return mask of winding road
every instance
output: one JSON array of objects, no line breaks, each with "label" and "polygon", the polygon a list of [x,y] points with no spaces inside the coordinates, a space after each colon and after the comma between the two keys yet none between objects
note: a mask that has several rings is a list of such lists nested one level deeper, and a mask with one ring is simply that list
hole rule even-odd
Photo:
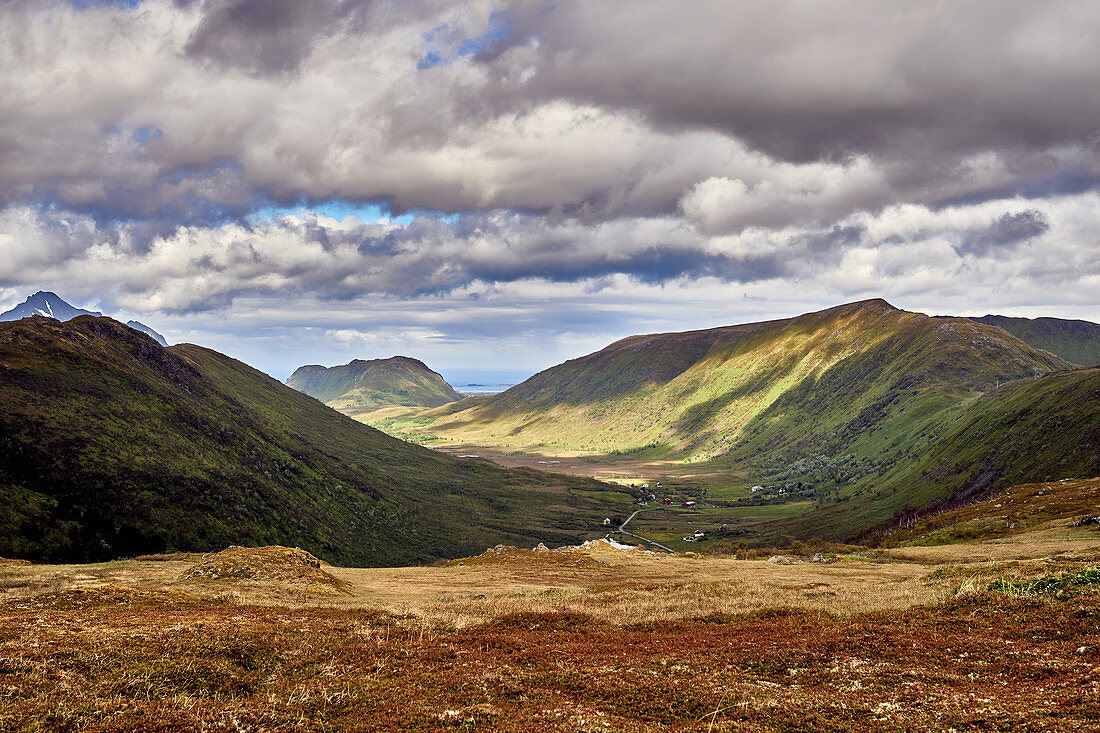
[{"label": "winding road", "polygon": [[639,513],[644,510],[636,510],[620,525],[617,531],[622,534],[632,537],[653,545],[675,555],[675,551],[668,547],[652,540],[625,530],[625,528],[630,521]]}]

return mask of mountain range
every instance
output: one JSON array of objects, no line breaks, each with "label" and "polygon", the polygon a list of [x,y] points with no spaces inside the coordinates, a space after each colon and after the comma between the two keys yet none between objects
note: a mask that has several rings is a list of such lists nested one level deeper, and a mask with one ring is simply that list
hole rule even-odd
[{"label": "mountain range", "polygon": [[230,545],[297,545],[331,562],[365,565],[411,564],[476,552],[497,543],[573,542],[589,534],[618,505],[602,498],[609,487],[593,480],[502,468],[484,461],[454,458],[386,436],[225,355],[188,343],[165,348],[120,323],[104,317],[79,316],[67,322],[36,316],[0,325],[0,556],[60,561],[95,561],[150,552],[203,550]]},{"label": "mountain range", "polygon": [[[0,324],[0,556],[60,561],[100,560],[149,552],[199,550],[231,544],[294,544],[332,562],[362,565],[401,565],[478,552],[490,544],[568,543],[600,533],[604,517],[621,516],[625,490],[589,479],[504,468],[476,458],[455,458],[395,439],[339,413],[318,400],[352,411],[396,399],[441,403],[459,395],[421,362],[403,357],[299,369],[289,381],[316,399],[220,353],[187,343],[167,348],[111,318],[79,314],[53,294],[37,293]],[[797,485],[814,510],[754,526],[748,539],[757,545],[801,538],[850,539],[919,509],[943,505],[1012,484],[1100,474],[1100,367],[1083,368],[995,326],[965,318],[930,318],[875,298],[786,319],[694,331],[634,336],[547,370],[498,395],[469,398],[390,419],[397,430],[467,444],[546,454],[581,453],[713,466],[744,481]],[[1060,337],[1069,346],[1088,328],[1076,327]]]},{"label": "mountain range", "polygon": [[299,368],[286,380],[286,384],[307,394],[346,414],[355,415],[388,406],[436,407],[462,399],[463,395],[454,390],[442,377],[419,360],[403,356],[396,356],[386,359],[354,360],[348,364],[329,368],[317,365],[308,365]]},{"label": "mountain range", "polygon": [[1002,382],[1069,369],[1073,364],[1029,345],[999,329],[963,319],[938,319],[903,311],[877,299],[840,306],[794,318],[695,331],[628,337],[592,354],[555,366],[500,394],[467,400],[424,413],[432,421],[426,432],[485,444],[556,451],[626,452],[698,460],[731,454],[751,455],[810,444],[833,451],[864,447],[878,453],[879,435],[919,434],[942,408],[994,388]]},{"label": "mountain range", "polygon": [[[46,291],[38,291],[29,297],[22,303],[0,314],[0,322],[13,321],[37,315],[56,319],[65,322],[82,315],[103,316],[100,312],[77,308],[68,303],[54,293]],[[164,337],[149,326],[134,320],[125,322],[128,327],[145,333],[153,338],[164,347],[168,345]]]},{"label": "mountain range", "polygon": [[848,537],[910,506],[946,501],[1005,484],[1100,473],[1099,369],[1082,369],[999,328],[963,318],[941,319],[904,311],[876,298],[787,319],[696,331],[628,337],[594,353],[551,368],[499,395],[466,400],[390,421],[394,429],[453,442],[549,454],[574,452],[693,462],[711,461],[751,480],[797,483],[812,487],[819,511],[763,528],[764,535]]},{"label": "mountain range", "polygon": [[974,321],[998,327],[1032,345],[1049,351],[1071,362],[1085,366],[1100,365],[1100,324],[1079,320],[1072,320],[1046,317],[1033,319],[995,315],[987,315],[980,317],[970,317]]}]

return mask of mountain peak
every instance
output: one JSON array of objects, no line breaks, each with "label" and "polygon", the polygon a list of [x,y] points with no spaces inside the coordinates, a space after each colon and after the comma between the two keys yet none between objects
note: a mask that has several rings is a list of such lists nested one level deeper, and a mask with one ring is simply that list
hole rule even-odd
[{"label": "mountain peak", "polygon": [[54,293],[49,291],[37,291],[22,303],[7,311],[0,314],[0,321],[12,321],[37,315],[64,321],[70,320],[80,315],[102,316],[102,313],[74,307]]},{"label": "mountain peak", "polygon": [[[24,302],[5,312],[0,314],[0,322],[7,321],[14,321],[37,316],[55,319],[64,322],[83,315],[102,317],[104,313],[78,308],[68,303],[54,292],[40,290],[28,297]],[[125,324],[134,329],[145,333],[153,338],[163,346],[168,346],[164,337],[150,327],[136,321],[130,321]]]},{"label": "mountain peak", "polygon": [[852,312],[857,311],[888,312],[901,312],[901,309],[897,308],[881,297],[873,298],[855,301],[828,309],[824,312],[833,311],[848,311]]},{"label": "mountain peak", "polygon": [[463,398],[444,379],[421,361],[411,357],[396,355],[388,358],[367,360],[355,359],[345,365],[330,367],[307,366],[298,368],[287,380],[286,384],[348,414],[360,414],[366,411],[389,405],[435,407]]}]

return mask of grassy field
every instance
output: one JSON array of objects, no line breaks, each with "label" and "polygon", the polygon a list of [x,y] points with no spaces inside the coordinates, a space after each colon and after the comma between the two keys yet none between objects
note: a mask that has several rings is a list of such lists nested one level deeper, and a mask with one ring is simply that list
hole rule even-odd
[{"label": "grassy field", "polygon": [[[291,551],[265,555],[267,566],[240,549],[214,555],[174,555],[91,565],[0,564],[0,729],[15,731],[248,731],[471,730],[500,731],[724,731],[1093,730],[1100,725],[1100,529],[1049,518],[1022,530],[983,540],[871,550],[850,547],[827,563],[765,561],[615,550],[602,543],[568,553],[497,548],[477,557],[432,567],[354,568],[272,565]],[[984,517],[995,513],[990,505],[971,509]]]}]

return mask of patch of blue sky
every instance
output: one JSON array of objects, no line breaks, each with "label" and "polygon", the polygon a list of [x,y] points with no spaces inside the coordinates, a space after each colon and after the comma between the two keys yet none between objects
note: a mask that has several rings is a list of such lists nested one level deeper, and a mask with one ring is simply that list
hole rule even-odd
[{"label": "patch of blue sky", "polygon": [[155,129],[148,127],[139,127],[133,131],[132,136],[131,135],[133,141],[139,143],[144,143],[150,140],[155,140],[161,138],[163,135],[163,131],[159,129]]},{"label": "patch of blue sky", "polygon": [[116,6],[130,8],[135,8],[141,4],[144,0],[69,0],[70,4],[74,7],[81,10],[101,6]]},{"label": "patch of blue sky", "polygon": [[445,24],[437,27],[422,36],[429,45],[429,49],[418,64],[419,69],[426,69],[450,63],[455,59],[476,54],[495,43],[510,38],[513,32],[510,19],[505,12],[497,11],[490,15],[487,30],[479,36],[460,40],[456,43],[451,42],[451,35],[448,31],[449,27]]},{"label": "patch of blue sky", "polygon": [[257,224],[274,221],[286,216],[304,216],[312,213],[341,221],[348,216],[352,216],[367,224],[384,224],[406,226],[419,216],[432,217],[451,224],[460,217],[459,213],[414,209],[395,216],[383,204],[353,202],[340,199],[334,199],[310,205],[303,203],[290,206],[270,205],[253,211],[249,219]]},{"label": "patch of blue sky", "polygon": [[132,141],[140,144],[163,137],[163,130],[148,126],[144,126],[132,129],[128,129],[115,125],[109,125],[104,130],[107,134],[113,136],[121,136],[129,133]]}]

